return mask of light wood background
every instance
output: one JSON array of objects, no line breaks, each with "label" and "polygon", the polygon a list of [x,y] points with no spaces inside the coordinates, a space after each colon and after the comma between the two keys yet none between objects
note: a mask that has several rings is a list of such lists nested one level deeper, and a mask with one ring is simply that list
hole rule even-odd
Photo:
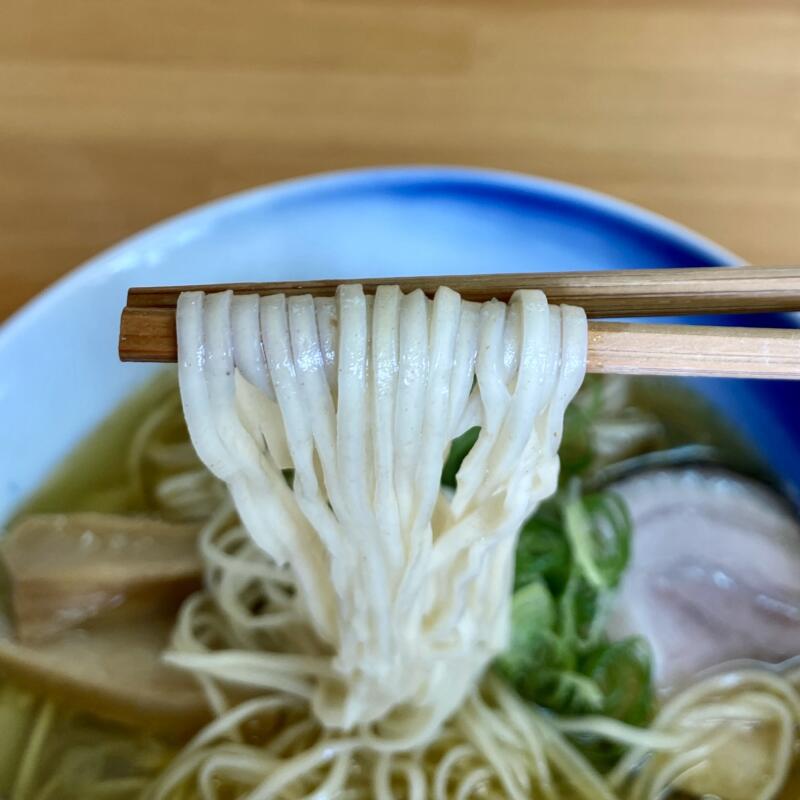
[{"label": "light wood background", "polygon": [[326,169],[385,163],[440,162],[502,167],[574,181],[635,201],[690,225],[753,261],[778,264],[800,261],[800,0],[552,0],[0,0],[0,319],[48,283],[105,246],[161,218],[208,199],[263,182]]}]

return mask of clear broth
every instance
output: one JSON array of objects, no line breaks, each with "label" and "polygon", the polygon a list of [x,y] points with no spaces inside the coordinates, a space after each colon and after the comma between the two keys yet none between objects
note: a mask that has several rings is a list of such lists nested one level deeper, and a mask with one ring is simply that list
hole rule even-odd
[{"label": "clear broth", "polygon": [[[127,466],[118,454],[126,452],[144,415],[175,390],[175,370],[167,369],[122,405],[76,448],[33,495],[15,512],[12,521],[32,513],[90,511],[129,513],[146,511],[147,507],[115,493],[115,488],[124,482]],[[678,382],[659,379],[634,379],[631,397],[638,406],[653,413],[664,423],[667,446],[694,443],[715,445],[734,463],[746,462],[766,472],[740,433],[722,418],[706,400]],[[180,743],[145,732],[132,730],[56,705],[53,724],[64,726],[69,719],[80,726],[84,736],[111,737],[127,746],[147,746],[167,760]],[[4,780],[4,773],[24,757],[37,718],[22,717],[3,719],[0,712],[0,800],[16,790]],[[49,700],[0,683],[0,690],[17,692],[17,707],[39,712],[53,703]],[[800,764],[797,764],[778,800],[798,800],[800,796]],[[16,726],[22,735],[4,735]],[[675,794],[675,800],[685,795]]]}]

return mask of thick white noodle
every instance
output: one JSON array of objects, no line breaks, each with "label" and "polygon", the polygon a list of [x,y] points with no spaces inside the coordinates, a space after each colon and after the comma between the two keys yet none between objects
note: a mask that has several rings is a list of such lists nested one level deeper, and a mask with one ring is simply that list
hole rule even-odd
[{"label": "thick white noodle", "polygon": [[[303,621],[318,645],[301,661],[286,656],[256,661],[217,654],[175,655],[175,661],[206,676],[238,683],[249,673],[251,685],[304,692],[311,685],[313,710],[325,726],[345,730],[382,720],[412,747],[424,743],[455,710],[508,639],[510,595],[516,535],[523,520],[555,489],[563,412],[583,379],[586,347],[586,319],[579,309],[550,307],[540,292],[517,292],[508,306],[495,301],[476,306],[443,287],[431,301],[418,291],[404,296],[396,287],[381,287],[373,300],[354,285],[340,287],[334,302],[278,295],[262,298],[186,293],[178,303],[179,376],[184,410],[192,440],[202,461],[229,487],[237,511],[254,542],[279,566],[290,570],[298,590],[281,612]],[[452,440],[475,423],[482,428],[476,444],[460,470],[452,497],[440,489],[440,476]],[[282,470],[293,469],[291,487]]]}]

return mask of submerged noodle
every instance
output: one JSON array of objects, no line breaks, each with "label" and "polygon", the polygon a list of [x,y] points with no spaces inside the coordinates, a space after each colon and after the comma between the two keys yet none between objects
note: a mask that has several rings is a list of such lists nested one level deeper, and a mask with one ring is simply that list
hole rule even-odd
[{"label": "submerged noodle", "polygon": [[[263,659],[264,670],[273,670],[275,652],[303,655],[306,632],[290,614],[293,580],[253,543],[228,504],[205,526],[200,543],[208,575],[207,590],[183,606],[168,659],[201,675],[218,715],[173,762],[149,798],[175,798],[177,788],[189,780],[196,792],[185,796],[213,800],[224,796],[218,787],[236,787],[236,796],[255,798],[344,797],[381,800],[413,796],[413,786],[424,786],[424,797],[442,800],[464,797],[564,800],[657,800],[738,734],[759,725],[781,724],[772,775],[752,800],[773,798],[792,762],[796,726],[800,723],[800,675],[756,668],[734,670],[713,675],[673,696],[647,730],[602,717],[562,718],[532,708],[494,676],[485,677],[428,743],[412,747],[387,720],[341,732],[324,727],[313,712],[309,698],[313,679],[290,683],[298,677],[284,673],[281,688],[265,687],[255,666]],[[590,735],[627,746],[628,753],[611,773],[601,776],[568,739],[574,735]],[[222,669],[208,669],[205,662],[225,653],[227,659]]]},{"label": "submerged noodle", "polygon": [[[167,660],[202,677],[218,717],[197,735],[162,776],[149,798],[179,798],[178,789],[190,780],[195,792],[186,796],[216,800],[219,787],[237,787],[237,795],[252,798],[346,797],[383,800],[399,797],[427,797],[439,800],[473,796],[527,800],[535,788],[548,798],[564,798],[559,787],[574,786],[574,797],[616,800],[604,781],[543,714],[531,709],[496,677],[485,678],[429,741],[414,744],[417,730],[413,716],[396,715],[343,732],[328,728],[316,717],[311,706],[313,678],[281,671],[275,660],[278,653],[299,659],[307,652],[309,631],[287,612],[294,596],[291,574],[279,568],[251,540],[228,505],[204,528],[200,543],[208,575],[207,590],[183,606]],[[268,686],[262,677],[266,672],[271,675]]]}]

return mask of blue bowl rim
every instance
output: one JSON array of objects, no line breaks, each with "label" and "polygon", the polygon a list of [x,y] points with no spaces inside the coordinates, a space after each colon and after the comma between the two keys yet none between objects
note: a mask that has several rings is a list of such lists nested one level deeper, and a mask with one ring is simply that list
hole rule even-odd
[{"label": "blue bowl rim", "polygon": [[135,233],[96,255],[59,278],[16,311],[0,327],[0,345],[19,328],[34,325],[50,304],[59,302],[57,289],[80,276],[85,279],[100,276],[113,260],[131,247],[163,247],[189,226],[207,225],[222,217],[233,216],[268,199],[279,201],[302,198],[333,190],[355,190],[360,188],[395,189],[422,183],[435,184],[462,183],[465,189],[499,189],[570,204],[606,217],[610,222],[629,225],[672,246],[693,249],[708,263],[739,265],[746,263],[735,254],[696,232],[657,213],[597,191],[557,180],[507,171],[472,167],[417,165],[358,168],[313,174],[262,185],[215,199],[175,215]]}]

